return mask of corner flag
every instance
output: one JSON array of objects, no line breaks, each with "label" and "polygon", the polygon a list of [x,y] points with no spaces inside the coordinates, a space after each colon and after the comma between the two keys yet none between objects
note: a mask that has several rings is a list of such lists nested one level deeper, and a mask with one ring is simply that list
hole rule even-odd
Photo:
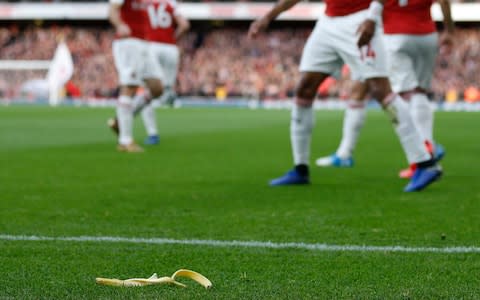
[{"label": "corner flag", "polygon": [[48,71],[47,78],[49,89],[49,103],[53,106],[58,105],[60,101],[60,92],[67,81],[72,77],[74,68],[72,59],[71,54],[65,42],[60,42],[56,50]]}]

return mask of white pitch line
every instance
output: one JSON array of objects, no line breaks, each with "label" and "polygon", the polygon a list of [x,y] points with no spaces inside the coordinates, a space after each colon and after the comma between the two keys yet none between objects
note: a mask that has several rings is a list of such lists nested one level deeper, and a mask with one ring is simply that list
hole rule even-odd
[{"label": "white pitch line", "polygon": [[262,248],[273,249],[300,249],[316,251],[333,252],[390,252],[413,253],[440,253],[451,254],[480,253],[480,247],[470,246],[440,247],[419,247],[397,246],[380,246],[358,245],[339,245],[316,243],[301,243],[293,242],[287,243],[252,241],[231,241],[211,240],[189,239],[149,238],[133,238],[105,236],[84,236],[58,237],[40,236],[10,235],[0,234],[0,240],[9,241],[58,241],[81,242],[114,243],[125,243],[140,244],[163,245],[172,244],[217,247]]}]

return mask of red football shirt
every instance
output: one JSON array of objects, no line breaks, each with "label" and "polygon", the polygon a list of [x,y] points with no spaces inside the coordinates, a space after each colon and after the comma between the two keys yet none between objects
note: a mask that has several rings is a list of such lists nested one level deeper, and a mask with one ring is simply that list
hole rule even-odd
[{"label": "red football shirt", "polygon": [[385,5],[383,14],[384,32],[387,34],[412,34],[416,35],[423,34],[429,34],[435,32],[436,30],[435,24],[431,16],[431,7],[434,1],[432,0],[387,0]]},{"label": "red football shirt", "polygon": [[333,17],[340,16],[344,16],[355,13],[368,8],[370,4],[371,0],[325,0],[326,6],[326,12],[325,10],[326,15]]},{"label": "red football shirt", "polygon": [[146,30],[145,39],[149,41],[171,44],[176,44],[175,31],[175,16],[178,12],[177,11],[177,7],[175,2],[171,0],[151,0],[147,7],[148,21],[146,24]]},{"label": "red football shirt", "polygon": [[128,25],[131,31],[131,37],[142,39],[146,38],[145,37],[145,24],[147,17],[145,7],[142,0],[110,0],[110,3],[118,4],[122,6],[120,12],[122,21]]}]

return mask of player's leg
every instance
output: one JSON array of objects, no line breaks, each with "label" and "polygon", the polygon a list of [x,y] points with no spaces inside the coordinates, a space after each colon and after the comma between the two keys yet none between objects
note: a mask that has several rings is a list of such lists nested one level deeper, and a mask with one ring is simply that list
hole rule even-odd
[{"label": "player's leg", "polygon": [[367,80],[372,96],[376,99],[382,99],[380,102],[384,110],[391,119],[398,137],[410,164],[415,164],[417,167],[411,181],[405,188],[405,192],[419,191],[438,179],[443,174],[441,170],[425,147],[421,136],[414,123],[406,103],[399,95],[392,92],[388,79],[385,77],[383,78],[372,78]]},{"label": "player's leg", "polygon": [[164,76],[162,68],[158,61],[158,54],[153,46],[153,44],[145,42],[145,60],[143,76],[144,74],[144,82],[147,92],[139,96],[136,100],[135,115],[141,112],[144,125],[148,136],[144,142],[149,145],[154,145],[159,143],[158,129],[155,112],[152,101],[162,95],[164,90],[163,81]]},{"label": "player's leg", "polygon": [[402,97],[409,100],[410,106],[410,110],[415,124],[425,141],[429,145],[433,145],[433,108],[428,98],[427,91],[421,88],[415,88],[414,90],[407,92],[401,92]]},{"label": "player's leg", "polygon": [[122,152],[142,152],[143,150],[134,142],[133,135],[133,100],[135,93],[137,89],[137,86],[122,86],[120,89],[120,95],[118,99],[117,107],[116,112],[116,121],[119,133],[118,150]]},{"label": "player's leg", "polygon": [[162,68],[164,71],[164,92],[161,98],[157,99],[160,103],[169,105],[173,106],[177,96],[175,90],[175,88],[177,77],[180,59],[180,53],[178,47],[175,45],[169,45],[161,44],[162,48],[160,61]]},{"label": "player's leg", "polygon": [[345,110],[343,122],[342,138],[337,151],[333,154],[325,157],[321,157],[316,160],[316,165],[320,167],[352,167],[354,163],[353,158],[353,152],[356,146],[360,133],[365,121],[366,111],[365,98],[368,91],[367,84],[361,81],[356,80],[353,85],[351,91],[351,98],[348,102]]},{"label": "player's leg", "polygon": [[[399,93],[408,104],[412,118],[417,129],[421,135],[428,152],[434,155],[434,146],[432,134],[433,128],[433,109],[428,98],[426,91],[420,88],[416,88],[407,92],[401,92]],[[412,177],[416,169],[416,164],[410,164],[408,168],[404,169],[399,172],[399,177],[402,178],[408,179]],[[443,149],[440,145],[439,149]]]},{"label": "player's leg", "polygon": [[[353,152],[357,143],[360,132],[364,124],[366,112],[365,105],[365,99],[368,89],[367,84],[366,84],[357,80],[352,90],[352,95],[351,100],[349,100],[347,108],[345,112],[342,135],[342,139],[339,147],[336,152],[337,156],[342,159],[347,161],[347,165],[353,165],[353,159],[352,161]],[[352,163],[348,163],[349,159]]]},{"label": "player's leg", "polygon": [[270,181],[270,185],[274,186],[278,185],[299,184],[305,184],[309,183],[309,167],[310,153],[311,137],[314,124],[314,111],[312,107],[314,99],[316,95],[318,86],[328,77],[328,74],[317,72],[306,72],[301,75],[300,81],[297,87],[296,95],[291,112],[290,135],[294,164],[294,168],[283,176]]},{"label": "player's leg", "polygon": [[160,138],[158,133],[158,129],[155,109],[153,105],[153,101],[152,101],[146,105],[141,112],[141,115],[145,129],[147,134],[147,138],[143,141],[147,145],[156,145],[160,143]]},{"label": "player's leg", "polygon": [[[403,88],[401,92],[410,93],[410,108],[414,121],[422,135],[428,143],[433,144],[433,110],[427,95],[427,91],[430,87],[431,80],[433,73],[436,57],[438,40],[437,33],[429,35],[415,36],[406,36],[404,44],[410,50],[408,53],[413,63],[414,69],[411,71],[414,75],[416,80],[414,89]],[[412,45],[405,44],[409,41]]]},{"label": "player's leg", "polygon": [[[393,124],[398,137],[409,162],[417,164],[417,169],[413,178],[404,190],[408,192],[421,190],[439,178],[443,174],[424,146],[423,140],[414,123],[407,104],[398,94],[393,93],[387,76],[386,55],[383,42],[380,35],[376,34],[369,45],[364,47],[360,50],[346,47],[342,52],[342,57],[345,62],[349,64],[353,73],[358,74],[362,74],[368,85],[371,96],[379,102],[386,113],[390,118]],[[355,25],[349,36],[353,39],[349,42],[356,46],[356,35],[354,29],[359,27]],[[358,24],[364,20],[366,17],[359,14],[354,17],[359,17]],[[381,32],[381,28],[377,28],[377,33]]]},{"label": "player's leg", "polygon": [[125,152],[142,152],[143,149],[134,142],[133,135],[133,126],[134,96],[141,80],[138,76],[138,63],[137,59],[138,47],[138,41],[131,39],[117,40],[113,44],[113,50],[115,65],[119,75],[120,93],[117,104],[116,112],[117,118],[113,121],[109,121],[109,125],[116,127],[118,130],[118,150]]},{"label": "player's leg", "polygon": [[143,42],[142,47],[142,51],[144,51],[144,55],[142,56],[141,67],[141,73],[146,92],[141,95],[136,99],[135,104],[135,114],[137,114],[148,104],[154,99],[158,98],[163,94],[164,88],[163,82],[164,78],[164,74],[162,68],[157,61],[155,54],[148,42]]},{"label": "player's leg", "polygon": [[[356,45],[357,38],[355,30],[365,17],[360,12],[348,18],[347,24],[351,25],[339,27],[337,42],[342,59],[350,66],[352,73],[357,74],[366,80],[371,97],[379,101],[384,109],[389,115],[393,123],[406,155],[410,161],[427,160],[430,158],[427,152],[422,146],[422,141],[414,125],[409,113],[407,104],[403,102],[400,96],[393,94],[387,77],[386,64],[386,56],[380,34],[376,34],[369,45],[359,50]],[[381,32],[381,28],[377,28],[377,33]]]},{"label": "player's leg", "polygon": [[139,101],[143,104],[137,107],[141,114],[144,126],[148,135],[144,142],[145,144],[150,145],[155,145],[159,143],[160,139],[159,139],[157,122],[156,117],[155,110],[153,106],[153,100],[156,98],[161,96],[163,89],[161,80],[157,78],[145,78],[145,84],[150,94]]},{"label": "player's leg", "polygon": [[163,92],[161,96],[152,100],[149,104],[145,106],[141,113],[144,125],[146,129],[148,136],[145,141],[145,144],[152,145],[158,144],[160,142],[160,138],[158,132],[154,103],[156,100],[160,103],[166,103],[170,105],[174,103],[176,96],[174,88],[178,72],[179,56],[179,51],[177,46],[158,43],[151,44],[151,46],[155,61],[159,66],[162,71],[162,76]]},{"label": "player's leg", "polygon": [[304,184],[309,183],[309,168],[311,136],[314,125],[314,112],[312,107],[314,99],[317,93],[318,86],[332,73],[339,68],[340,61],[338,56],[332,49],[329,39],[328,28],[331,28],[330,19],[325,16],[318,21],[304,48],[300,64],[301,78],[296,88],[296,95],[291,114],[290,136],[294,163],[295,167],[285,175],[270,182],[270,185]]},{"label": "player's leg", "polygon": [[[133,93],[131,104],[133,113],[133,117],[135,117],[140,113],[144,114],[144,113],[151,104],[151,98],[149,89],[144,86],[144,83],[140,91],[136,88],[137,92]],[[108,125],[117,136],[119,133],[118,116],[115,117],[108,120]],[[151,127],[156,128],[156,124],[149,126]],[[147,133],[150,132],[146,125]]]},{"label": "player's leg", "polygon": [[[387,70],[393,91],[401,95],[402,99],[406,101],[411,110],[411,96],[413,92],[418,85],[418,81],[414,71],[415,66],[410,51],[414,51],[416,45],[407,46],[407,42],[415,42],[407,39],[409,38],[405,35],[394,34],[396,35],[384,35],[386,54],[387,52]],[[408,168],[403,169],[399,173],[399,178],[411,178],[416,170],[416,164],[410,164]],[[415,125],[415,119],[412,113],[412,118]],[[422,139],[424,139],[421,131]]]},{"label": "player's leg", "polygon": [[[421,135],[428,152],[433,152],[432,126],[433,126],[433,111],[426,92],[426,89],[422,88],[420,82],[424,81],[424,86],[429,87],[434,67],[436,51],[436,39],[434,38],[426,43],[430,45],[430,48],[426,45],[421,37],[406,35],[385,35],[388,63],[388,69],[393,91],[401,95],[403,99],[408,102],[412,118],[417,129]],[[411,178],[415,172],[416,164],[410,164],[409,168],[400,171],[399,176],[402,178]]]},{"label": "player's leg", "polygon": [[415,63],[415,73],[418,80],[418,87],[412,97],[410,103],[412,115],[417,127],[426,139],[427,146],[432,148],[435,158],[438,160],[442,159],[445,153],[443,147],[435,142],[433,131],[434,125],[434,110],[428,97],[427,93],[431,88],[431,82],[433,75],[438,49],[438,33],[433,33],[428,35],[415,37],[418,41],[418,51],[413,52]]}]

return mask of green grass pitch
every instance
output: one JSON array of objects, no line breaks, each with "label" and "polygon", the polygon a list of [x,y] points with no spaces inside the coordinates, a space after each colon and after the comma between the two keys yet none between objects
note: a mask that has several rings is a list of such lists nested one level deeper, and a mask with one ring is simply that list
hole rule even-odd
[{"label": "green grass pitch", "polygon": [[[111,109],[25,107],[0,107],[0,235],[31,235],[56,237],[101,236],[151,238],[322,243],[336,245],[354,245],[423,247],[480,246],[480,113],[436,113],[436,137],[447,148],[447,155],[442,164],[445,170],[443,179],[421,193],[406,194],[401,191],[407,183],[396,177],[398,170],[406,165],[400,146],[387,119],[381,112],[370,111],[355,155],[356,165],[353,169],[312,169],[312,186],[269,188],[267,181],[284,173],[292,166],[288,133],[289,112],[222,109],[170,109],[157,111],[162,142],[141,154],[116,153],[114,137],[106,127],[106,119],[114,113]],[[480,253],[417,253],[330,251],[182,245],[162,245],[100,242],[12,241],[2,239],[0,243],[0,299],[463,299],[480,299]],[[209,291],[187,280],[188,289],[169,286],[153,286],[141,288],[120,288],[96,286],[95,277],[125,278],[150,276],[154,271],[164,277],[181,268],[196,270],[212,280],[214,287]],[[318,112],[312,147],[312,159],[335,151],[341,132],[342,112]],[[146,136],[138,119],[135,133],[140,142]]]}]

